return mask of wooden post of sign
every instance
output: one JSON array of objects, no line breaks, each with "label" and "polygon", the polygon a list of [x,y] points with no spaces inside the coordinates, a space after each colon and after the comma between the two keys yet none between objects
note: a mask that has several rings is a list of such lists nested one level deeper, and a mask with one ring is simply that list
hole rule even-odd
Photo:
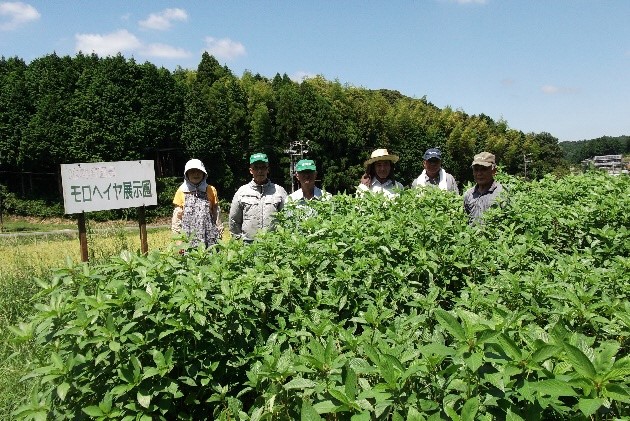
[{"label": "wooden post of sign", "polygon": [[141,252],[146,255],[148,252],[147,231],[146,229],[145,206],[138,207],[138,217],[140,233]]},{"label": "wooden post of sign", "polygon": [[78,217],[78,221],[79,239],[80,243],[81,255],[82,262],[88,262],[88,252],[87,237],[87,233],[85,219],[85,212],[81,212]]}]

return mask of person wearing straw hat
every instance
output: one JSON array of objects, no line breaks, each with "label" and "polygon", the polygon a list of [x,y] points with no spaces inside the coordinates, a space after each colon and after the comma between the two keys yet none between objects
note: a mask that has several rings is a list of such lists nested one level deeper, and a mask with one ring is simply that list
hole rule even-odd
[{"label": "person wearing straw hat", "polygon": [[246,242],[252,242],[257,232],[263,229],[272,230],[275,225],[274,214],[283,209],[287,196],[286,189],[270,181],[268,177],[269,172],[268,157],[263,153],[256,153],[250,156],[250,164],[249,171],[252,176],[252,180],[238,189],[233,198],[231,205],[229,217],[229,226],[232,237],[241,239]]},{"label": "person wearing straw hat", "polygon": [[442,190],[456,192],[454,193],[459,194],[457,184],[453,176],[444,170],[441,165],[441,151],[437,148],[431,148],[426,150],[423,157],[423,171],[412,183],[412,187],[436,186]]},{"label": "person wearing straw hat", "polygon": [[378,149],[373,151],[370,158],[364,162],[365,172],[357,189],[360,194],[367,191],[377,193],[381,193],[389,197],[394,197],[398,194],[394,191],[403,188],[403,185],[395,180],[394,175],[394,164],[400,159],[397,155],[389,153],[388,149]]}]

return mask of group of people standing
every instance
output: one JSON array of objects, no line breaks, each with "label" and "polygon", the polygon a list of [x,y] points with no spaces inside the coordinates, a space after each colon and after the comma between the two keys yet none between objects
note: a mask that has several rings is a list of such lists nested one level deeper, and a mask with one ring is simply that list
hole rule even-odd
[{"label": "group of people standing", "polygon": [[[282,209],[287,201],[305,201],[330,196],[314,185],[317,175],[315,161],[308,159],[299,160],[295,168],[295,175],[301,188],[289,195],[283,187],[272,182],[269,178],[269,160],[265,153],[254,153],[249,160],[249,172],[252,177],[251,181],[238,189],[231,203],[229,218],[229,229],[232,237],[251,243],[260,229],[274,229],[274,214]],[[217,242],[223,232],[216,188],[207,184],[207,171],[199,159],[191,159],[184,167],[184,181],[177,191],[173,200],[175,207],[172,219],[172,232],[186,235],[190,238],[190,246],[194,247],[200,243],[209,246]],[[495,156],[488,152],[481,152],[473,157],[472,168],[475,185],[463,194],[464,209],[473,223],[479,219],[483,212],[493,205],[504,189],[494,178],[497,170]],[[404,186],[395,177],[394,165],[400,158],[386,149],[376,149],[364,163],[365,171],[357,188],[358,194],[381,193],[393,199]],[[459,194],[456,179],[442,168],[442,154],[438,148],[430,148],[423,155],[423,171],[410,185],[415,188],[434,187]]]}]

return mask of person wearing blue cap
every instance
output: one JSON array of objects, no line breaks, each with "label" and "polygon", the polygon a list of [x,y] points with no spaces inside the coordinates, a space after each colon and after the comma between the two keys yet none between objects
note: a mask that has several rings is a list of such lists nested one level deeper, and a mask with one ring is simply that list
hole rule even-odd
[{"label": "person wearing blue cap", "polygon": [[441,166],[441,151],[436,148],[430,148],[425,153],[423,157],[423,172],[412,183],[412,187],[436,186],[442,190],[456,192],[454,193],[459,194],[457,184],[453,176],[445,171]]},{"label": "person wearing blue cap", "polygon": [[284,188],[271,182],[268,177],[269,172],[268,157],[263,153],[255,153],[250,156],[250,162],[249,171],[252,176],[252,180],[238,189],[233,198],[231,205],[229,217],[229,226],[232,237],[241,239],[246,242],[252,242],[257,232],[264,229],[273,230],[275,225],[274,214],[283,208],[288,195]]},{"label": "person wearing blue cap", "polygon": [[289,195],[289,199],[295,201],[303,201],[315,199],[320,199],[323,195],[327,195],[322,190],[315,186],[315,181],[317,177],[316,165],[314,161],[309,159],[303,159],[298,161],[295,168],[295,175],[301,188],[297,190]]}]

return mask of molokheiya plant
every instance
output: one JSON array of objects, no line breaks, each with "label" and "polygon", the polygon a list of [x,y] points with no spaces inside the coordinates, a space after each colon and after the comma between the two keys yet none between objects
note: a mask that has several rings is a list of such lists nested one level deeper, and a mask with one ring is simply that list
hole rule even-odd
[{"label": "molokheiya plant", "polygon": [[225,240],[210,250],[194,249],[181,256],[175,247],[143,256],[128,252],[99,265],[70,265],[40,283],[42,288],[33,317],[13,330],[18,337],[38,343],[41,358],[27,377],[38,379],[38,387],[14,415],[23,419],[239,419],[244,420],[313,419],[474,420],[610,419],[630,414],[628,370],[630,270],[628,227],[630,194],[615,200],[588,191],[598,189],[607,194],[628,193],[628,179],[578,176],[530,183],[509,179],[508,205],[488,211],[483,224],[469,225],[459,196],[434,189],[406,190],[393,200],[373,194],[358,198],[341,194],[327,200],[286,207],[274,232],[261,233],[251,245]]}]

